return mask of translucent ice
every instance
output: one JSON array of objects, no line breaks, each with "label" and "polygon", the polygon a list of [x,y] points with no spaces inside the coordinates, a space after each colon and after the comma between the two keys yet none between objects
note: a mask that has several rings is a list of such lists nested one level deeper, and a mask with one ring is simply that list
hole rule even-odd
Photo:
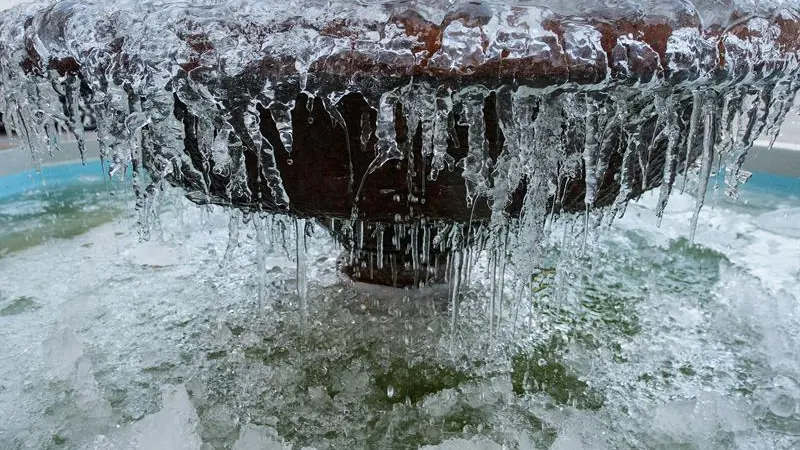
[{"label": "translucent ice", "polygon": [[[694,227],[716,169],[724,167],[726,192],[733,196],[749,175],[740,168],[756,138],[774,140],[798,89],[798,1],[654,1],[434,1],[210,0],[199,3],[119,0],[114,2],[37,2],[6,11],[0,17],[0,110],[4,121],[37,160],[58,148],[61,131],[68,131],[84,148],[83,110],[96,115],[100,155],[110,177],[132,177],[144,238],[154,221],[158,197],[166,183],[179,185],[193,201],[309,218],[327,214],[348,223],[342,229],[359,230],[359,184],[391,162],[406,162],[411,169],[396,182],[394,201],[409,207],[386,214],[372,229],[379,242],[374,267],[392,266],[383,244],[391,241],[395,252],[408,252],[408,264],[416,273],[431,254],[416,244],[424,234],[427,246],[441,230],[441,251],[460,248],[446,256],[455,315],[462,277],[468,281],[477,254],[491,251],[494,303],[489,316],[501,315],[503,282],[508,256],[537,246],[545,232],[544,222],[565,210],[583,209],[584,237],[604,221],[624,214],[627,203],[648,189],[661,188],[656,215],[661,216],[677,181],[697,193]],[[304,131],[320,113],[347,142],[346,190],[335,214],[327,210],[334,202],[298,208],[308,179],[290,168],[301,155]],[[471,213],[483,206],[491,210],[456,238],[455,228],[421,226],[417,206],[425,203],[426,187],[437,182],[458,184],[464,198],[454,199]],[[359,94],[368,107],[357,120],[344,120],[348,94]],[[305,297],[304,253],[297,242],[298,294]],[[364,179],[354,180],[354,154],[368,154]],[[424,180],[420,190],[411,189],[415,180]],[[530,260],[524,278],[536,269]],[[413,161],[418,147],[424,161]],[[349,234],[362,243],[366,234]]]},{"label": "translucent ice", "polygon": [[291,447],[284,444],[283,440],[279,437],[276,431],[270,427],[247,424],[241,427],[238,440],[233,444],[233,450],[289,450]]},{"label": "translucent ice", "polygon": [[465,439],[451,439],[436,445],[425,446],[420,449],[424,450],[499,450],[504,447],[486,439],[474,438],[469,440]]},{"label": "translucent ice", "polygon": [[143,450],[156,448],[174,450],[198,450],[202,447],[198,431],[199,419],[184,385],[163,386],[163,405],[161,410],[145,417],[138,422],[131,425],[126,436],[120,440],[120,445],[111,448]]}]

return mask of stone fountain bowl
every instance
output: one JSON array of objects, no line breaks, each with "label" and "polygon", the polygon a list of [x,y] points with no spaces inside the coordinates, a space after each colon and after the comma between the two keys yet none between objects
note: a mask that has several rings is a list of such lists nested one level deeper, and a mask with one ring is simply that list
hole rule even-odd
[{"label": "stone fountain bowl", "polygon": [[731,193],[745,177],[739,168],[756,138],[775,135],[796,94],[800,27],[797,2],[681,1],[601,2],[450,1],[310,2],[219,1],[203,6],[122,1],[114,4],[65,2],[20,7],[0,18],[1,110],[34,151],[46,145],[54,122],[82,137],[81,110],[96,113],[101,152],[113,167],[133,165],[142,206],[161,182],[182,187],[192,201],[318,219],[342,241],[348,251],[343,266],[355,278],[402,286],[442,277],[440,268],[453,246],[470,243],[469,232],[454,232],[454,225],[493,224],[501,227],[516,220],[541,221],[561,211],[624,211],[624,204],[649,189],[660,188],[663,207],[675,182],[694,169],[707,179],[715,162],[728,164]]}]

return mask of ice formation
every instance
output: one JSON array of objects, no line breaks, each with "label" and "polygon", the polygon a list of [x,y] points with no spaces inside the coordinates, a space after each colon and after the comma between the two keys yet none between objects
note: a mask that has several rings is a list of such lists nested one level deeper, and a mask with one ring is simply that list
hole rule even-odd
[{"label": "ice formation", "polygon": [[[158,192],[165,182],[181,186],[194,202],[232,205],[242,209],[318,219],[346,244],[351,270],[366,278],[390,265],[394,285],[403,271],[416,283],[441,276],[455,280],[454,297],[463,273],[469,273],[471,248],[489,249],[500,281],[510,247],[527,247],[542,234],[547,218],[562,210],[583,212],[587,227],[623,213],[628,200],[660,185],[659,217],[675,187],[697,189],[696,221],[712,177],[724,168],[726,192],[733,196],[749,175],[740,168],[756,138],[774,139],[798,89],[799,8],[796,1],[682,0],[623,2],[585,1],[429,1],[215,0],[193,1],[38,2],[5,12],[0,19],[0,112],[19,138],[38,157],[56,149],[63,129],[84,142],[81,109],[95,112],[101,155],[111,176],[131,171],[145,230]],[[300,243],[297,248],[298,265],[304,260]]]}]

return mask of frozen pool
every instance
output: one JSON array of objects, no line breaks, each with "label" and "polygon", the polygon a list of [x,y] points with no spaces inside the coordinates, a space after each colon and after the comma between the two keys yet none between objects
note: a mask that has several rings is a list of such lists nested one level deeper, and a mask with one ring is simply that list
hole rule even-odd
[{"label": "frozen pool", "polygon": [[98,162],[85,166],[66,164],[0,178],[0,416],[0,449],[78,448],[99,449],[447,448],[594,449],[604,448],[793,449],[800,443],[800,232],[800,180],[756,173],[736,203],[712,192],[698,226],[696,246],[686,240],[695,201],[688,196],[675,196],[660,229],[653,214],[656,197],[643,198],[584,252],[561,237],[579,234],[580,222],[558,222],[541,271],[526,287],[536,292],[520,301],[517,290],[508,288],[499,332],[488,334],[484,266],[476,264],[455,332],[451,331],[445,288],[403,291],[356,285],[341,279],[334,268],[340,249],[320,230],[308,239],[309,298],[305,314],[296,301],[294,252],[283,244],[294,242],[294,228],[279,220],[252,218],[240,227],[238,241],[229,241],[229,211],[197,207],[168,190],[150,242],[139,243],[128,187],[105,182]]}]

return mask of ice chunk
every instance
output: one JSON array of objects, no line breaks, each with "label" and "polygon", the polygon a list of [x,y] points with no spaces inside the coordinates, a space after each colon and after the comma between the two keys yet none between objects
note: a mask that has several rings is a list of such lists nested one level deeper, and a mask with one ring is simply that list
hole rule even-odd
[{"label": "ice chunk", "polygon": [[582,450],[585,448],[581,439],[579,436],[572,434],[565,430],[561,432],[551,446],[549,450]]},{"label": "ice chunk", "polygon": [[119,449],[144,450],[156,449],[173,450],[199,450],[202,443],[199,434],[199,419],[194,407],[191,402],[187,391],[184,385],[164,386],[162,390],[163,406],[159,412],[146,416],[131,426],[127,438],[129,439],[127,444],[114,447]]},{"label": "ice chunk", "polygon": [[504,447],[486,438],[476,437],[468,440],[457,438],[448,440],[436,445],[432,445],[421,447],[421,450],[502,450]]},{"label": "ice chunk", "polygon": [[289,450],[293,447],[285,444],[283,440],[278,435],[277,431],[270,427],[251,424],[247,424],[241,427],[239,437],[233,446],[233,450]]},{"label": "ice chunk", "polygon": [[698,447],[707,448],[716,446],[722,434],[739,432],[748,429],[751,425],[738,405],[729,400],[712,393],[701,393],[697,398],[677,400],[659,407],[656,411],[653,420],[653,430],[677,444],[691,444]]},{"label": "ice chunk", "polygon": [[54,377],[58,379],[66,379],[72,376],[78,368],[78,363],[84,355],[83,351],[83,347],[76,334],[69,328],[56,329],[47,340],[43,344],[46,357],[53,372]]}]

